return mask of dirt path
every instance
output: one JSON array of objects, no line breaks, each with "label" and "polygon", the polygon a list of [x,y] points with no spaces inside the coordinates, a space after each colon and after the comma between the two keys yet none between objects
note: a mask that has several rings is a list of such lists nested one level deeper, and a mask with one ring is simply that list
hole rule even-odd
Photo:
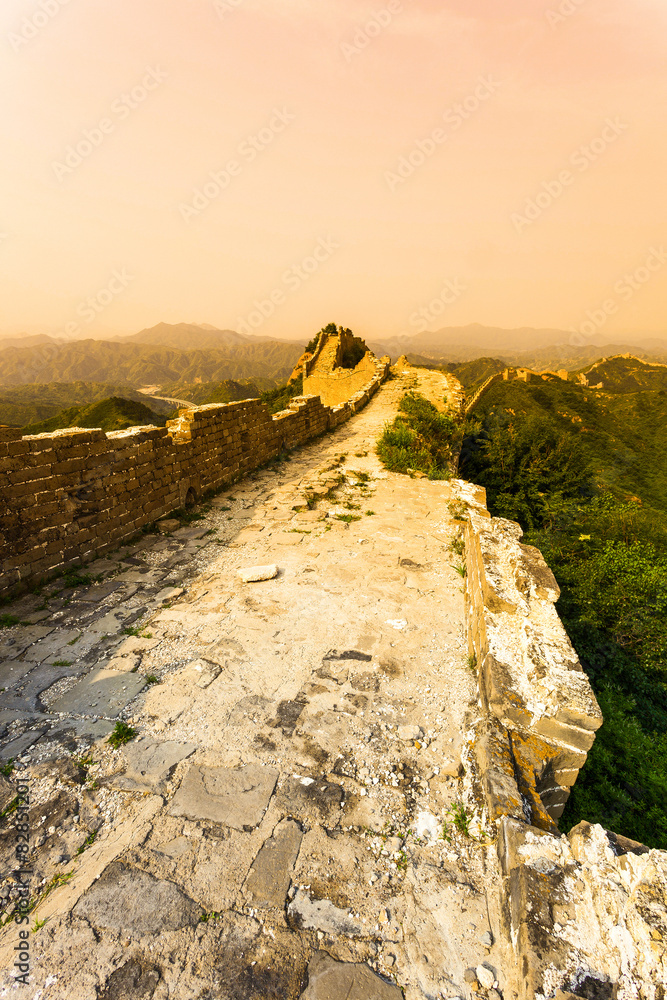
[{"label": "dirt path", "polygon": [[[6,663],[42,662],[11,683],[0,718],[34,790],[38,836],[33,892],[56,875],[73,872],[35,911],[47,924],[32,937],[32,992],[42,1000],[126,997],[243,1000],[336,1000],[350,996],[384,1000],[415,999],[470,996],[465,971],[484,960],[497,968],[494,852],[451,825],[460,792],[460,746],[477,703],[464,634],[462,584],[449,501],[456,498],[452,485],[386,473],[374,453],[374,442],[408,387],[442,398],[453,387],[446,377],[413,369],[386,384],[363,412],[335,432],[294,453],[291,460],[252,475],[212,502],[203,519],[167,537],[155,538],[94,566],[106,579],[54,599],[33,625],[34,645],[21,649],[25,628],[8,630],[3,669],[14,678]],[[120,714],[140,736],[115,751],[102,741]],[[279,571],[274,579],[243,584],[237,571],[273,563]],[[70,759],[94,740],[84,772],[85,786]],[[17,936],[13,925],[1,932],[5,962]],[[39,677],[49,670],[49,688],[40,691]]]}]

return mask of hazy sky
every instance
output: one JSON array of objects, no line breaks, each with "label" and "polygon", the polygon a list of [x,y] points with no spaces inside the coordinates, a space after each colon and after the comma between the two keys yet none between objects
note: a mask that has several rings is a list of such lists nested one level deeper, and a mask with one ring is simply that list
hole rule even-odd
[{"label": "hazy sky", "polygon": [[667,306],[667,5],[664,0],[32,0],[3,0],[0,12],[0,79],[3,94],[0,228],[1,332],[130,332],[161,322],[193,321],[281,336],[309,336],[332,319],[372,337],[475,322],[509,327],[523,325],[622,331],[665,331]]}]

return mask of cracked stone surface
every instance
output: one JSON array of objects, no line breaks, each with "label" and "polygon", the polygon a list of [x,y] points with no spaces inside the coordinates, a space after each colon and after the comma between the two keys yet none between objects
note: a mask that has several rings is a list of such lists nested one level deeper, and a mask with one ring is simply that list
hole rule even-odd
[{"label": "cracked stone surface", "polygon": [[401,991],[394,985],[388,984],[372,973],[368,966],[360,964],[346,964],[337,962],[325,953],[317,953],[310,963],[308,968],[309,982],[308,987],[302,995],[301,1000],[401,1000]]},{"label": "cracked stone surface", "polygon": [[184,816],[190,819],[206,819],[240,830],[250,831],[261,822],[279,775],[277,770],[256,765],[247,765],[236,769],[193,766],[188,770],[174,798],[171,813],[176,816]]},{"label": "cracked stone surface", "polygon": [[302,834],[300,826],[295,821],[287,820],[278,825],[271,836],[263,845],[253,862],[245,888],[249,903],[258,907],[283,907],[290,883],[292,872],[301,846]]},{"label": "cracked stone surface", "polygon": [[148,791],[162,791],[167,778],[172,769],[181,761],[193,754],[197,748],[195,744],[187,744],[174,741],[158,741],[148,738],[141,738],[123,747],[123,755],[127,763],[127,770],[114,781],[115,786],[126,790],[141,789]]},{"label": "cracked stone surface", "polygon": [[[419,815],[428,814],[442,827],[463,794],[458,772],[463,735],[478,713],[474,679],[469,669],[459,559],[450,547],[461,532],[447,505],[458,499],[455,485],[387,473],[375,455],[374,443],[406,390],[417,388],[438,403],[460,390],[447,374],[415,370],[397,373],[358,415],[331,434],[227,488],[200,509],[201,519],[181,530],[147,535],[86,567],[96,582],[71,588],[57,580],[5,611],[32,623],[3,630],[0,654],[8,704],[0,704],[0,737],[31,786],[32,920],[47,921],[31,936],[30,996],[46,1000],[144,1000],[400,1000],[471,997],[464,973],[486,961],[500,969],[501,994],[512,1000],[512,963],[504,961],[500,943],[484,948],[483,933],[500,942],[496,850],[449,827],[449,839],[416,836]],[[11,991],[15,927],[0,929],[0,997]],[[2,870],[13,871],[14,829],[10,823],[0,837]],[[135,739],[115,749],[106,741],[117,720],[137,730]],[[244,584],[238,570],[276,565],[277,576]],[[11,875],[3,886],[2,909],[11,912],[20,888]]]},{"label": "cracked stone surface", "polygon": [[139,938],[196,925],[203,911],[175,885],[165,880],[159,880],[141,870],[133,869],[119,862],[112,862],[100,877],[74,907],[73,915],[86,919],[97,931],[108,929],[129,934]]}]

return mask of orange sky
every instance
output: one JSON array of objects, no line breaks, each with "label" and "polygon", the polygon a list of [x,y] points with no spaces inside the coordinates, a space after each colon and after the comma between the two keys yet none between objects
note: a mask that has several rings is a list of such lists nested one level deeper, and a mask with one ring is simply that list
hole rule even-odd
[{"label": "orange sky", "polygon": [[332,320],[374,337],[467,323],[580,328],[586,321],[610,332],[665,331],[667,295],[667,141],[665,137],[667,16],[664,0],[213,0],[4,0],[0,14],[3,105],[0,228],[1,332],[130,332],[161,322],[193,321],[281,336],[307,336]]}]

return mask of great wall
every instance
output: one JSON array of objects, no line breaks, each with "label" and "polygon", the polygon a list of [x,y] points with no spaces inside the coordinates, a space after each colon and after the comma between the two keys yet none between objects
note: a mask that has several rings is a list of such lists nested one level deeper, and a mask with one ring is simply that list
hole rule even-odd
[{"label": "great wall", "polygon": [[[539,551],[522,543],[519,525],[489,516],[483,489],[454,478],[442,482],[387,473],[374,454],[374,443],[406,390],[414,389],[458,415],[464,407],[462,386],[450,375],[411,367],[402,359],[392,368],[367,352],[348,369],[340,364],[352,344],[326,336],[303,362],[304,395],[274,417],[257,400],[185,410],[166,427],[125,432],[70,431],[24,439],[16,431],[2,431],[2,591],[11,596],[0,644],[2,762],[13,761],[0,778],[3,909],[33,907],[24,926],[11,920],[0,930],[0,995],[45,1000],[336,1000],[573,999],[665,1000],[667,993],[667,855],[583,822],[563,836],[557,822],[603,717],[554,607],[559,587]],[[17,866],[16,839],[24,818],[30,825],[30,865]],[[114,748],[107,741],[119,721],[136,728],[136,738]],[[168,516],[193,503],[202,518],[187,524]],[[39,596],[24,588],[43,580]]]}]

